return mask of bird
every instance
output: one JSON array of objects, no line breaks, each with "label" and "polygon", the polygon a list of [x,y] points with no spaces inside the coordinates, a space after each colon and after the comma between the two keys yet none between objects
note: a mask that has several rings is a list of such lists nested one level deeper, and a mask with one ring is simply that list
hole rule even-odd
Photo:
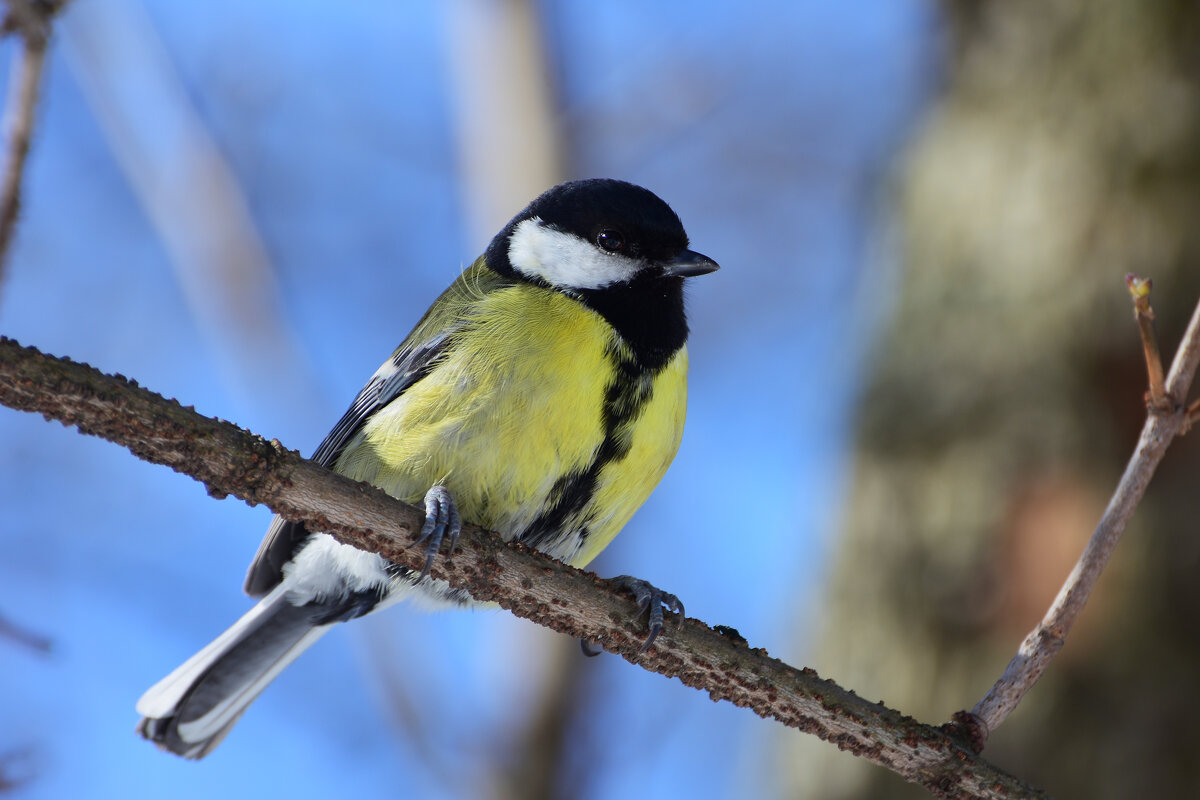
[{"label": "bird", "polygon": [[[433,608],[475,606],[468,594],[428,574],[435,558],[447,544],[452,552],[464,519],[579,568],[585,566],[614,538],[661,480],[680,446],[687,403],[688,329],[684,305],[684,279],[717,271],[716,261],[693,250],[678,215],[652,191],[621,180],[596,178],[563,183],[542,193],[503,227],[480,256],[436,299],[407,337],[366,383],[311,459],[347,477],[372,484],[400,500],[424,506],[424,571],[413,570],[336,541],[331,535],[275,516],[249,568],[243,588],[259,602],[218,638],[144,693],[137,703],[138,734],[165,750],[196,760],[218,746],[251,703],[282,670],[333,626],[411,598]],[[663,607],[684,615],[678,598],[634,577],[613,579],[635,595],[641,613],[649,613],[648,648],[662,628]],[[584,641],[585,654],[599,652]]]}]

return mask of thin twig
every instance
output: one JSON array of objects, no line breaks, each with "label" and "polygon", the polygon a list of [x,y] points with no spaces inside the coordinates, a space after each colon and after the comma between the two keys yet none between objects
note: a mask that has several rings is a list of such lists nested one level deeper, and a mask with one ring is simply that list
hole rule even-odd
[{"label": "thin twig", "polygon": [[1167,396],[1165,386],[1163,365],[1154,326],[1154,313],[1149,303],[1149,293],[1152,287],[1152,280],[1127,273],[1125,278],[1127,286],[1134,303],[1134,316],[1139,328],[1148,374],[1147,408],[1160,412],[1170,410],[1171,401]]},{"label": "thin twig", "polygon": [[8,0],[9,12],[3,27],[19,32],[22,44],[14,59],[4,117],[6,148],[4,172],[0,180],[0,279],[15,235],[25,165],[31,144],[41,80],[49,36],[49,15],[58,10],[58,6],[49,7],[23,0]]},{"label": "thin twig", "polygon": [[1185,413],[1185,419],[1180,431],[1180,435],[1184,435],[1198,422],[1200,422],[1200,398],[1187,407]]},{"label": "thin twig", "polygon": [[1083,553],[1044,618],[1025,639],[1001,677],[965,720],[960,712],[955,722],[967,724],[977,749],[981,749],[990,732],[995,730],[1017,706],[1064,644],[1066,636],[1085,605],[1094,586],[1117,544],[1167,448],[1175,436],[1179,434],[1187,418],[1182,406],[1200,361],[1200,307],[1198,303],[1166,380],[1164,396],[1170,409],[1160,414],[1152,409],[1145,423],[1138,444],[1099,523]]},{"label": "thin twig", "polygon": [[[647,652],[641,652],[645,623],[637,619],[635,600],[611,584],[520,545],[504,543],[493,533],[467,525],[453,557],[436,561],[432,574],[482,601],[493,601],[513,613],[576,639],[587,639],[637,665],[707,692],[715,700],[725,700],[819,737],[926,787],[938,797],[1021,798],[1046,796],[986,762],[945,732],[863,699],[808,670],[797,669],[691,618],[674,625]],[[122,379],[64,359],[55,359],[0,336],[0,404],[37,413],[125,446],[143,460],[164,464],[204,482],[212,496],[235,495],[251,503],[263,503],[281,515],[415,570],[423,567],[422,548],[413,547],[423,520],[423,510],[400,502],[373,487],[347,479],[232,424],[208,418]]]}]

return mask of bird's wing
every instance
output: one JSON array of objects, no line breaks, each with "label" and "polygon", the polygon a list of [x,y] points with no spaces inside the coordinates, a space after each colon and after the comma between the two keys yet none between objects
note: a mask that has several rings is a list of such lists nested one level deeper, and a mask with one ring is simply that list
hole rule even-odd
[{"label": "bird's wing", "polygon": [[[405,340],[359,392],[352,404],[314,452],[312,460],[332,469],[342,452],[370,417],[393,401],[430,372],[453,341],[455,335],[465,324],[469,307],[484,295],[512,283],[485,267],[481,258],[461,275],[437,300]],[[301,524],[287,521],[277,516],[273,520],[248,571],[244,588],[252,596],[261,596],[276,586],[282,578],[282,568],[311,533]]]}]

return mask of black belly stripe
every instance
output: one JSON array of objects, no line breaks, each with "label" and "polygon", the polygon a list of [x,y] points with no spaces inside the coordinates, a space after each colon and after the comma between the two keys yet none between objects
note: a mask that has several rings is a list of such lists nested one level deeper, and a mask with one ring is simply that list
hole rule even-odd
[{"label": "black belly stripe", "polygon": [[581,542],[587,538],[589,515],[581,516],[594,496],[601,471],[608,465],[626,458],[632,446],[632,426],[653,394],[653,380],[662,367],[646,368],[625,348],[610,347],[608,353],[615,366],[615,374],[606,388],[602,414],[604,436],[591,463],[585,468],[564,474],[556,481],[547,498],[547,508],[517,536],[517,540],[537,549],[548,549],[561,535],[573,532],[565,529],[569,523],[575,526]]}]

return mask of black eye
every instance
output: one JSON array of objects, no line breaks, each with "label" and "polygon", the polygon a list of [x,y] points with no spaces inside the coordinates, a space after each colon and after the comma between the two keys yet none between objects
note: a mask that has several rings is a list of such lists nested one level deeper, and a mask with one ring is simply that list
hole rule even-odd
[{"label": "black eye", "polygon": [[619,231],[612,229],[604,229],[596,237],[596,244],[603,250],[607,252],[616,252],[622,250],[625,246],[625,238]]}]

